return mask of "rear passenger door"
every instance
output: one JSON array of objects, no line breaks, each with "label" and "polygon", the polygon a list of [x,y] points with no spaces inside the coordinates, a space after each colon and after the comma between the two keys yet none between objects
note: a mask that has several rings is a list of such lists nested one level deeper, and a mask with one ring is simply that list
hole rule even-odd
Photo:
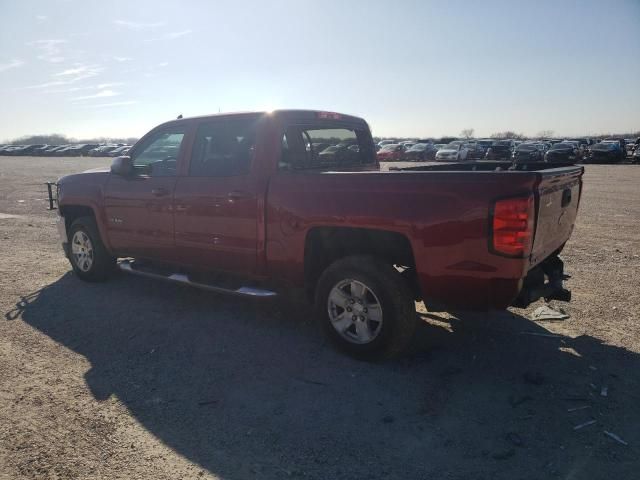
[{"label": "rear passenger door", "polygon": [[257,189],[255,180],[251,173],[255,151],[256,119],[252,117],[235,119],[222,119],[204,122],[198,127],[192,151],[187,175],[179,178],[176,185],[174,199],[175,242],[181,263],[205,269],[221,270],[244,274],[250,273],[255,269],[257,250]]}]

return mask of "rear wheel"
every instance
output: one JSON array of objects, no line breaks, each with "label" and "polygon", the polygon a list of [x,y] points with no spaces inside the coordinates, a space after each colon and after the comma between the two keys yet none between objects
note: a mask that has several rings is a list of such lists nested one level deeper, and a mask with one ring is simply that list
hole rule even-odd
[{"label": "rear wheel", "polygon": [[68,235],[69,239],[68,257],[72,267],[77,276],[83,280],[95,282],[105,280],[115,271],[116,259],[109,254],[100,237],[95,221],[92,217],[82,217],[75,220],[69,229]]},{"label": "rear wheel", "polygon": [[406,282],[393,267],[368,256],[352,256],[337,261],[327,268],[318,281],[315,303],[316,315],[329,339],[341,350],[357,358],[366,359],[389,358],[402,353],[409,345],[414,333],[417,323],[413,296]]}]

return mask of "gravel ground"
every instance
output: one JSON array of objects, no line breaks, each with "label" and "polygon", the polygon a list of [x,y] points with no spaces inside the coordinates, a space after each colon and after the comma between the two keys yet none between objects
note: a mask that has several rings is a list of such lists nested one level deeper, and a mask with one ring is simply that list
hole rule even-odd
[{"label": "gravel ground", "polygon": [[[413,354],[400,360],[379,364],[361,363],[334,352],[323,339],[303,305],[285,300],[253,303],[136,277],[120,276],[105,284],[86,284],[73,277],[59,246],[54,225],[55,213],[46,211],[44,182],[66,173],[108,164],[108,159],[0,157],[0,432],[0,478],[40,479],[223,478],[392,479],[437,478],[467,479],[636,478],[640,467],[640,326],[638,321],[640,274],[640,166],[588,166],[577,228],[563,255],[574,301],[563,307],[571,318],[560,322],[533,322],[527,318],[534,308],[454,317],[441,312],[425,312]],[[615,433],[627,446],[606,435],[605,431]]]}]

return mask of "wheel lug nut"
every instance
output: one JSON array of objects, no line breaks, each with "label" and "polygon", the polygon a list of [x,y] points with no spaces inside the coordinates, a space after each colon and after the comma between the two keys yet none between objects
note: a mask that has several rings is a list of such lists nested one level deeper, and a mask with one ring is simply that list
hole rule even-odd
[{"label": "wheel lug nut", "polygon": [[351,312],[352,310],[352,308],[350,307],[348,307],[346,308],[347,312]]},{"label": "wheel lug nut", "polygon": [[355,315],[353,315],[352,318],[353,321],[356,321],[357,320],[357,316]]},{"label": "wheel lug nut", "polygon": [[365,308],[363,308],[363,312],[366,313],[368,312],[368,310],[365,306]]},{"label": "wheel lug nut", "polygon": [[364,320],[365,322],[365,317],[363,316],[358,317],[361,319],[359,320],[363,322]]}]

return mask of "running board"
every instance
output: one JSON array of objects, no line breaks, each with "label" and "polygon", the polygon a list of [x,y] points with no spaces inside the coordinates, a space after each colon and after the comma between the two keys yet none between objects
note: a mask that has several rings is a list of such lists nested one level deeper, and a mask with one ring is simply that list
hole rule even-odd
[{"label": "running board", "polygon": [[253,287],[242,287],[235,289],[225,288],[203,283],[195,282],[189,279],[187,275],[179,273],[175,273],[170,275],[164,275],[136,269],[133,265],[133,261],[125,260],[118,263],[119,268],[125,272],[149,278],[159,279],[187,285],[197,288],[218,293],[225,294],[248,297],[265,298],[277,296],[276,292]]}]

